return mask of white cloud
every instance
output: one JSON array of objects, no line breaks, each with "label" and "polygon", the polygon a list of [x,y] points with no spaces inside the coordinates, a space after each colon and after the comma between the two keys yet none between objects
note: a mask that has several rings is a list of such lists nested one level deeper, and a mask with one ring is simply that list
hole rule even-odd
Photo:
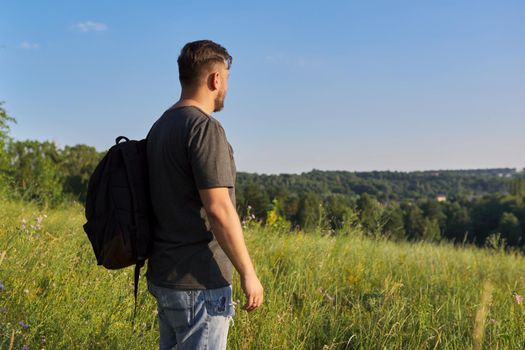
[{"label": "white cloud", "polygon": [[23,49],[29,50],[36,49],[40,48],[40,44],[27,42],[28,41],[24,41],[20,43],[19,47]]},{"label": "white cloud", "polygon": [[77,22],[74,26],[74,28],[82,32],[92,32],[90,31],[101,32],[106,31],[109,27],[105,24],[100,22],[88,21],[84,21],[82,22]]}]

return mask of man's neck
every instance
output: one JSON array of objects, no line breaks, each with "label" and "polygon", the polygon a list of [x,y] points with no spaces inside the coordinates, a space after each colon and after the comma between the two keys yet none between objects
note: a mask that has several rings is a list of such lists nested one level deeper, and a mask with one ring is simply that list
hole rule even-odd
[{"label": "man's neck", "polygon": [[193,97],[187,97],[181,96],[181,98],[177,101],[173,107],[193,106],[197,107],[210,116],[213,112],[214,108],[214,104],[206,101],[205,100]]}]

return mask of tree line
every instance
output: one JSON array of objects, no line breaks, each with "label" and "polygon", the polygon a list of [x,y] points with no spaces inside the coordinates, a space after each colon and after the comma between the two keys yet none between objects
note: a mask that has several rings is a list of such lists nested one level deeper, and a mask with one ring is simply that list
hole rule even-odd
[{"label": "tree line", "polygon": [[[467,242],[482,245],[493,239],[505,240],[507,245],[522,246],[525,242],[525,179],[523,174],[511,169],[491,169],[436,172],[393,173],[387,172],[355,173],[346,172],[314,171],[297,175],[263,175],[240,173],[238,179],[237,206],[240,213],[249,212],[260,218],[268,218],[268,212],[283,218],[293,226],[308,229],[320,226],[335,232],[347,226],[359,225],[369,235],[384,235],[397,240],[419,240],[436,241],[447,239],[456,242]],[[342,186],[346,187],[345,191],[333,190]],[[368,180],[367,190],[362,189]]]},{"label": "tree line", "polygon": [[[443,239],[480,244],[499,241],[511,246],[523,246],[525,242],[525,185],[524,174],[511,168],[491,169],[403,172],[387,171],[358,172],[313,170],[305,173],[272,175],[238,172],[236,187],[237,209],[241,216],[269,225],[279,225],[287,229],[309,229],[320,228],[332,233],[343,232],[345,227],[359,226],[369,235],[384,235],[397,240],[419,240],[438,241]],[[11,139],[9,126],[17,120],[8,116],[0,102],[0,190],[4,195],[54,206],[68,200],[85,201],[89,177],[105,152],[99,152],[93,147],[81,144],[60,149],[51,141],[17,140]]]}]

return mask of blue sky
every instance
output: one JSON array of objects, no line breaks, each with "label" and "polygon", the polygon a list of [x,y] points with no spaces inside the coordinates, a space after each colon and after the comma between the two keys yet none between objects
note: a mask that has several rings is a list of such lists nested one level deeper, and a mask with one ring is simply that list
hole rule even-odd
[{"label": "blue sky", "polygon": [[154,121],[178,99],[180,92],[176,59],[181,48],[186,42],[205,38],[214,40],[226,47],[233,57],[229,87],[224,110],[214,115],[223,125],[234,150],[237,170],[264,173],[297,173],[313,169],[354,171],[453,169],[525,166],[525,1],[472,1],[443,0],[437,1],[238,1],[68,1],[4,1],[0,15],[0,98],[9,114],[17,119],[18,124],[12,126],[12,135],[17,139],[53,140],[60,146],[85,143],[103,150],[111,146],[118,134],[143,139]]}]

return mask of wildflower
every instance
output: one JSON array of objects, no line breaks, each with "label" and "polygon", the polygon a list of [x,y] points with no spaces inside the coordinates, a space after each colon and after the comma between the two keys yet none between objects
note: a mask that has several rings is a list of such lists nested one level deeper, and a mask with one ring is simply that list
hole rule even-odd
[{"label": "wildflower", "polygon": [[251,214],[251,218],[254,219],[255,219],[255,215],[253,214]]},{"label": "wildflower", "polygon": [[29,350],[29,346],[28,345],[24,345],[22,349],[23,350]]},{"label": "wildflower", "polygon": [[26,294],[29,294],[29,290],[27,288],[22,291]]},{"label": "wildflower", "polygon": [[18,324],[24,329],[30,328],[29,327],[29,325],[22,321],[21,320]]},{"label": "wildflower", "polygon": [[252,208],[251,205],[248,205],[247,208],[250,209]]},{"label": "wildflower", "polygon": [[143,337],[144,335],[143,331],[140,331],[138,335],[140,336],[138,337]]},{"label": "wildflower", "polygon": [[2,291],[6,288],[5,287],[2,281],[0,281],[0,291]]},{"label": "wildflower", "polygon": [[517,304],[521,304],[523,301],[522,295],[521,297],[517,292],[514,292],[514,296]]}]

